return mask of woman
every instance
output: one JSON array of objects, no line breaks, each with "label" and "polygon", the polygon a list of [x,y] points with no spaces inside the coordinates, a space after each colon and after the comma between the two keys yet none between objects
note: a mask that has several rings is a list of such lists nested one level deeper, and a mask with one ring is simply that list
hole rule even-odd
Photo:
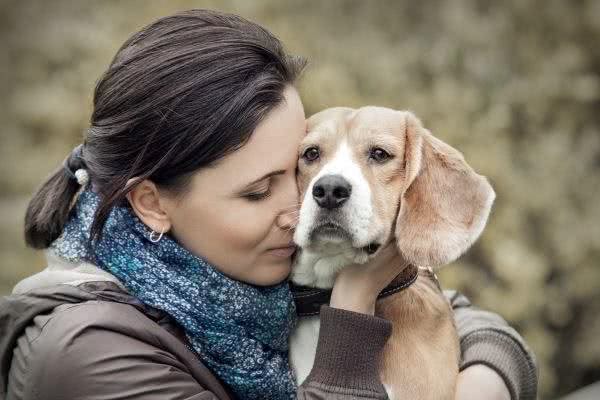
[{"label": "woman", "polygon": [[[291,236],[298,199],[295,177],[298,144],[305,131],[305,114],[294,84],[305,62],[285,54],[279,41],[262,27],[233,15],[204,10],[193,10],[157,20],[125,42],[96,86],[91,123],[85,139],[35,194],[26,213],[25,234],[28,245],[46,250],[49,264],[46,270],[19,283],[0,308],[0,391],[9,399],[115,399],[384,398],[385,394],[376,372],[376,360],[391,330],[390,322],[371,315],[377,294],[394,278],[395,267],[386,263],[394,249],[388,249],[367,265],[347,268],[336,280],[330,305],[322,307],[319,343],[314,368],[302,386],[296,389],[287,356],[287,339],[296,319],[293,300],[286,280],[291,268]],[[537,378],[533,357],[518,334],[499,317],[473,308],[462,295],[447,292],[455,311],[463,352],[457,398],[535,398]],[[338,293],[355,293],[350,300]]]}]

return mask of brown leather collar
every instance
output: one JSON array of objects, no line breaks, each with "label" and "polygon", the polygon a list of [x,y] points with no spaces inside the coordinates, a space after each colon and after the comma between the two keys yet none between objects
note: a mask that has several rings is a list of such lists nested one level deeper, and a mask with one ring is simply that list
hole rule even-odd
[{"label": "brown leather collar", "polygon": [[[325,304],[329,304],[332,291],[332,289],[323,289],[300,286],[290,283],[290,284],[296,307],[297,315],[301,317],[319,315],[321,305]],[[385,297],[403,290],[412,285],[416,280],[419,274],[419,267],[411,264],[407,267],[378,295],[378,299]]]}]

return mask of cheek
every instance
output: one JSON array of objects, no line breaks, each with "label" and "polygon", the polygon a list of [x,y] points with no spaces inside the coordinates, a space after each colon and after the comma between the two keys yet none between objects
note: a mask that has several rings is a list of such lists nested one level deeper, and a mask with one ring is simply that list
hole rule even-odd
[{"label": "cheek", "polygon": [[404,180],[403,175],[392,168],[387,169],[382,169],[376,172],[371,182],[375,182],[371,186],[373,197],[374,209],[382,221],[392,224],[395,220],[400,204],[401,193]]},{"label": "cheek", "polygon": [[271,226],[270,218],[257,211],[257,207],[235,204],[225,201],[216,204],[188,205],[178,210],[172,218],[174,235],[181,244],[193,253],[206,259],[211,263],[224,269],[241,268],[252,263],[261,247],[261,243],[269,233]]}]

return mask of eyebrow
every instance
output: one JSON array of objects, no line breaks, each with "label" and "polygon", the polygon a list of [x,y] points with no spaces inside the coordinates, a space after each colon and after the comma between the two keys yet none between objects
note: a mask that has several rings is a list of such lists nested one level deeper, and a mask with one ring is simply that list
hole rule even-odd
[{"label": "eyebrow", "polygon": [[276,175],[281,175],[285,173],[285,170],[277,170],[268,173],[254,180],[246,185],[245,184],[245,188],[247,188],[261,181]]}]

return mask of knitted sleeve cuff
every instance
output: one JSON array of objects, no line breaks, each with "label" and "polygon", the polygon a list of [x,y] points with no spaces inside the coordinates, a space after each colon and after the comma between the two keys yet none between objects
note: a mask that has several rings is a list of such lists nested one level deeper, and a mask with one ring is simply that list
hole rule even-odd
[{"label": "knitted sleeve cuff", "polygon": [[378,367],[380,355],[391,333],[392,323],[386,319],[351,311],[329,307],[324,304],[320,310],[320,328],[315,360],[311,371],[307,379],[312,384],[317,384],[374,394],[381,394],[383,399],[387,395],[379,378]]},{"label": "knitted sleeve cuff", "polygon": [[462,362],[460,368],[460,372],[473,364],[483,364],[494,370],[501,376],[509,390],[512,400],[535,400],[537,393],[537,370],[533,361],[525,349],[507,333],[496,329],[481,329],[470,333],[461,339]]}]

